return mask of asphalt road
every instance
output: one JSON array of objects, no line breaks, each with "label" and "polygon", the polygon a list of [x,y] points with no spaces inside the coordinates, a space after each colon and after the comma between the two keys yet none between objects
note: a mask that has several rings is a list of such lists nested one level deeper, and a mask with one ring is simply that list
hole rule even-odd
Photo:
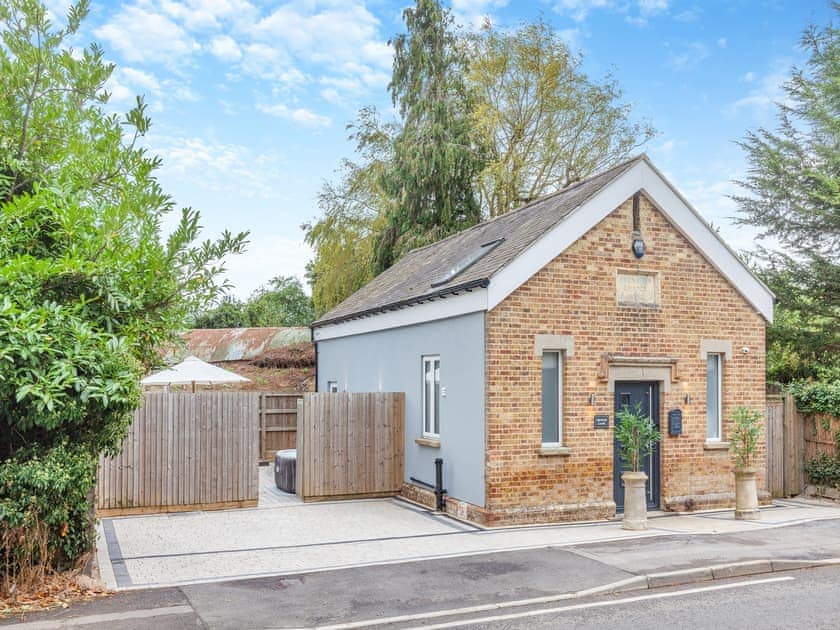
[{"label": "asphalt road", "polygon": [[[444,628],[457,627],[498,629],[553,628],[623,628],[638,630],[667,627],[723,629],[780,628],[840,628],[840,566],[776,573],[702,583],[666,589],[632,591],[612,596],[557,600],[523,606],[505,606],[493,609],[488,604],[510,601],[512,595],[536,595],[549,576],[541,570],[524,571],[520,567],[539,558],[525,556],[500,558],[495,555],[454,559],[452,565],[430,573],[415,563],[376,568],[381,572],[321,574],[319,579],[344,581],[337,585],[348,594],[339,603],[326,598],[314,575],[126,593],[57,615],[31,615],[20,627],[26,630],[47,630],[53,628],[117,629],[278,628],[322,626],[343,627],[342,623],[352,620],[367,628]],[[573,565],[558,565],[553,574],[558,581],[576,579]],[[549,554],[542,561],[541,569],[554,562],[572,562]],[[443,579],[436,591],[433,584],[435,575]],[[407,614],[411,618],[393,621],[393,616]],[[478,605],[483,610],[470,612],[463,609]],[[397,590],[402,596],[391,600]],[[452,572],[459,576],[453,583]]]},{"label": "asphalt road", "polygon": [[739,629],[839,629],[840,625],[840,567],[827,567],[711,583],[623,594],[617,596],[570,602],[518,611],[499,611],[492,615],[474,615],[453,619],[436,619],[434,623],[421,625],[426,628],[456,627],[495,630],[529,630],[567,628],[585,628],[619,630],[639,630],[669,628],[712,629],[716,630]]}]

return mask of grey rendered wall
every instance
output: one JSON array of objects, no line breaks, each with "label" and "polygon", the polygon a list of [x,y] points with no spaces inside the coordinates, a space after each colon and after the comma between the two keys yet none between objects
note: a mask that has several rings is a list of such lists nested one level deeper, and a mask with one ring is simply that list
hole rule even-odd
[{"label": "grey rendered wall", "polygon": [[[319,391],[326,391],[327,381],[338,381],[340,391],[358,392],[371,391],[403,391],[406,396],[405,481],[412,477],[434,484],[434,459],[441,456],[444,461],[444,485],[450,496],[484,507],[485,503],[484,468],[484,313],[480,312],[428,323],[328,340],[318,342],[318,366],[317,375]],[[446,389],[446,396],[441,398],[440,435],[440,449],[417,445],[414,440],[422,435],[421,405],[422,355],[441,355],[441,387]]]}]

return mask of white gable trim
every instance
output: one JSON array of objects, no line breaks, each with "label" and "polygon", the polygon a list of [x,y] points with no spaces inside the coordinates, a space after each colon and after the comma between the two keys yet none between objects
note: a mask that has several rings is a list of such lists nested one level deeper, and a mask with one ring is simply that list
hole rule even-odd
[{"label": "white gable trim", "polygon": [[491,279],[488,289],[488,309],[494,308],[531,277],[580,238],[636,192],[642,190],[675,227],[743,296],[768,322],[772,322],[774,295],[719,238],[715,233],[647,160],[643,159],[578,208],[528,248]]},{"label": "white gable trim", "polygon": [[313,339],[318,341],[413,325],[487,310],[487,289],[479,288],[468,292],[437,299],[370,316],[315,328]]},{"label": "white gable trim", "polygon": [[645,158],[641,160],[578,208],[513,260],[491,279],[487,289],[475,289],[469,292],[335,324],[319,326],[314,329],[314,340],[317,341],[418,324],[494,308],[531,277],[584,235],[640,189],[674,226],[718,272],[722,274],[768,322],[772,322],[775,296],[744,264],[737,256],[703,220],[696,211]]}]

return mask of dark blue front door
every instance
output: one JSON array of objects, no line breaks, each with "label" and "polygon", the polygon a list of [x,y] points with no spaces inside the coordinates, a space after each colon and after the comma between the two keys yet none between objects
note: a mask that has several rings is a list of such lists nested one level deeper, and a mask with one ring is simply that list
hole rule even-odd
[{"label": "dark blue front door", "polygon": [[[636,404],[640,402],[642,412],[652,418],[655,426],[659,428],[659,415],[658,384],[654,382],[615,382],[615,423],[619,422],[617,415],[625,406],[633,410]],[[652,453],[645,460],[643,469],[647,476],[646,491],[649,508],[659,508],[660,482],[659,447],[657,443]],[[618,511],[622,511],[624,504],[624,488],[621,480],[622,466],[619,456],[619,442],[614,439],[614,498]]]}]

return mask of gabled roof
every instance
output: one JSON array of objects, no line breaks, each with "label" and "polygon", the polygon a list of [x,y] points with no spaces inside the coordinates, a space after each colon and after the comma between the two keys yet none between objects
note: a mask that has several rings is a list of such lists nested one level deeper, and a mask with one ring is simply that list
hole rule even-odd
[{"label": "gabled roof", "polygon": [[[486,286],[489,279],[536,240],[561,221],[570,213],[642,158],[641,156],[622,163],[606,171],[494,219],[483,222],[430,245],[413,250],[392,266],[313,323],[315,327],[416,302],[478,286]],[[431,283],[443,275],[471,252],[483,245],[501,238],[506,239],[490,253],[446,283],[432,287]]]},{"label": "gabled roof", "polygon": [[[398,326],[492,308],[640,189],[688,240],[743,294],[769,322],[772,318],[773,294],[744,264],[649,161],[643,153],[605,171],[499,217],[479,224],[428,246],[414,250],[312,324],[315,340]],[[484,256],[443,283],[436,283],[474,251],[499,239],[505,239]],[[370,319],[369,323],[350,325],[360,318]],[[411,315],[395,316],[407,308]]]}]

